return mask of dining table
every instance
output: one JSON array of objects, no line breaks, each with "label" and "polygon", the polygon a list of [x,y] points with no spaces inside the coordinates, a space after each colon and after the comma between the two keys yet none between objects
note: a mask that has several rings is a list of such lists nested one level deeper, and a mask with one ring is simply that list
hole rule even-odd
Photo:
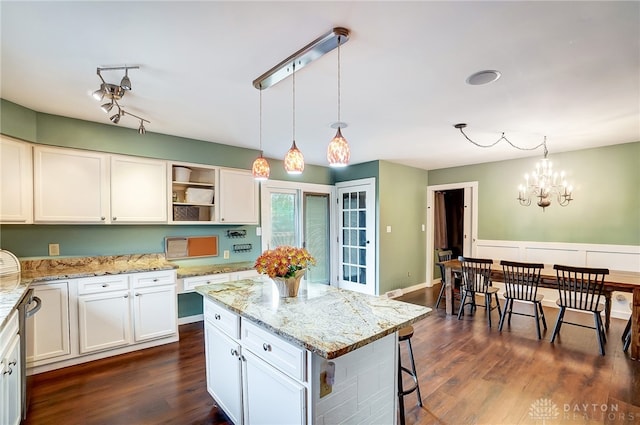
[{"label": "dining table", "polygon": [[[631,332],[630,355],[632,359],[640,361],[640,272],[610,270],[608,275],[605,274],[603,295],[605,299],[605,328],[609,329],[611,310],[611,299],[613,291],[627,292],[632,293],[631,317],[632,321]],[[444,279],[446,303],[446,314],[453,315],[453,288],[451,284],[455,273],[461,272],[461,264],[458,258],[437,263],[444,266],[445,274]],[[541,272],[539,287],[557,289],[557,275],[552,265],[545,265]],[[503,267],[494,260],[491,269],[491,281],[502,282],[504,278]]]}]

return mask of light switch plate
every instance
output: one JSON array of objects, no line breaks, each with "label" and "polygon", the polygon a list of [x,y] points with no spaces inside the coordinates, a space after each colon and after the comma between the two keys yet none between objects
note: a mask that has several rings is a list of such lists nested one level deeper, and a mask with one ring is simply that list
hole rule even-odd
[{"label": "light switch plate", "polygon": [[229,259],[230,257],[230,251],[228,250],[224,250],[223,258],[225,259]]}]

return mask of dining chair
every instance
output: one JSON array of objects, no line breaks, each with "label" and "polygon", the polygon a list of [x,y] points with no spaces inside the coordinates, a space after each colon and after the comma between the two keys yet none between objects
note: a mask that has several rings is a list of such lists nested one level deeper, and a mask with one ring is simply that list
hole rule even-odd
[{"label": "dining chair", "polygon": [[[544,265],[540,263],[528,263],[503,260],[500,263],[503,269],[505,291],[503,295],[506,300],[505,307],[501,314],[499,326],[499,331],[502,331],[505,319],[508,313],[508,324],[511,325],[511,318],[512,314],[535,317],[538,339],[541,339],[540,320],[541,320],[546,331],[547,326],[542,305],[543,295],[538,293],[538,286],[540,282],[540,275]],[[524,302],[533,304],[534,315],[513,311],[514,301]]]},{"label": "dining chair", "polygon": [[[559,294],[559,298],[556,303],[560,308],[551,339],[552,344],[558,335],[563,323],[589,328],[596,330],[600,354],[605,355],[604,345],[606,341],[605,331],[601,315],[605,308],[603,301],[604,277],[609,274],[609,269],[597,268],[576,267],[556,264],[554,268],[557,273],[557,282]],[[592,313],[594,317],[595,327],[590,326],[564,320],[564,316],[567,309]]]},{"label": "dining chair", "polygon": [[463,256],[458,257],[461,264],[461,274],[462,278],[461,295],[461,302],[458,314],[459,321],[464,314],[464,308],[468,303],[471,307],[470,312],[476,311],[476,303],[475,298],[476,294],[484,294],[485,298],[485,305],[489,327],[491,327],[491,311],[493,310],[491,296],[495,296],[498,311],[500,317],[502,313],[498,296],[498,288],[491,285],[491,266],[494,261],[490,259],[463,257]]},{"label": "dining chair", "polygon": [[[437,254],[439,263],[437,264],[440,270],[441,276],[441,286],[435,307],[437,309],[445,293],[446,286],[445,277],[446,275],[445,266],[439,262],[442,262],[452,260],[453,254],[452,250],[441,250],[437,252]],[[460,286],[460,272],[453,272],[453,282],[451,282],[452,291]]]}]

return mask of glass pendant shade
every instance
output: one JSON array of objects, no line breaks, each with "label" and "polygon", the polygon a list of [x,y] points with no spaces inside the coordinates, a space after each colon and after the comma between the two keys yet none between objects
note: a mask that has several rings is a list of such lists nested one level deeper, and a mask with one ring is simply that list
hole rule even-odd
[{"label": "glass pendant shade", "polygon": [[288,174],[301,174],[304,169],[304,158],[302,152],[298,149],[294,139],[292,146],[289,150],[285,156],[284,161],[284,167]]},{"label": "glass pendant shade", "polygon": [[329,144],[327,150],[327,157],[330,167],[344,167],[348,165],[350,158],[350,149],[347,140],[342,136],[340,127],[338,127],[336,134]]},{"label": "glass pendant shade", "polygon": [[253,162],[252,170],[252,174],[255,180],[262,181],[267,180],[270,175],[270,168],[268,163],[262,154]]}]

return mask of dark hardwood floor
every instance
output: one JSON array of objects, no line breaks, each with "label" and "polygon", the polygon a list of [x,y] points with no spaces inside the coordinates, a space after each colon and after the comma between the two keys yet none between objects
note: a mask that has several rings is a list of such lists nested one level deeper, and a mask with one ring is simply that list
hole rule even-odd
[{"label": "dark hardwood floor", "polygon": [[[456,316],[445,316],[443,307],[414,326],[413,345],[424,407],[417,407],[415,392],[405,397],[407,424],[587,424],[640,424],[640,362],[631,361],[622,350],[621,335],[625,322],[614,318],[608,333],[606,357],[599,356],[594,330],[564,325],[559,340],[554,344],[548,343],[558,309],[544,308],[549,328],[539,342],[532,318],[514,315],[511,326],[499,333],[497,329],[497,311],[493,312],[494,326],[488,330],[484,309],[479,308],[475,315],[466,315],[459,322]],[[228,424],[226,419],[206,391],[202,323],[180,326],[180,342],[41,374],[35,376],[27,424],[128,424]],[[438,286],[404,295],[400,300],[431,306],[439,290]],[[591,316],[576,318],[590,324]],[[408,361],[403,343],[403,361]]]}]

